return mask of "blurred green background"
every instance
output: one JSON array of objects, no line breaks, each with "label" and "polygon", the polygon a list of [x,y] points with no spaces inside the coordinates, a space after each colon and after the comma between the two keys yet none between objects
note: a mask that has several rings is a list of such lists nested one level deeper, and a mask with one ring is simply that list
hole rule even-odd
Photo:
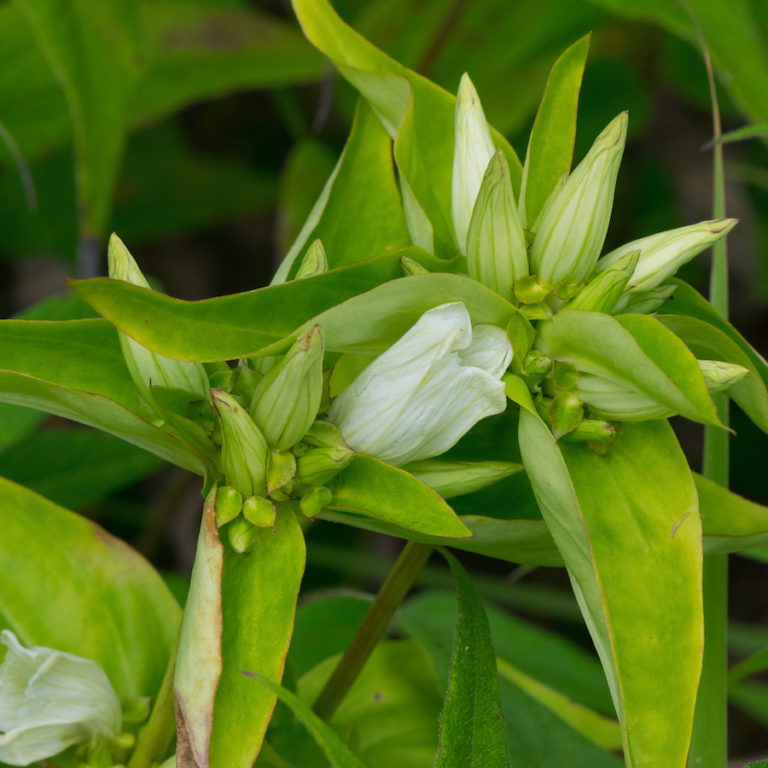
[{"label": "blurred green background", "polygon": [[[149,276],[172,295],[191,300],[264,286],[295,237],[343,147],[356,96],[303,37],[287,1],[223,0],[5,0],[0,3],[0,312],[49,319],[84,316],[89,310],[66,294],[65,278],[105,273],[105,237],[116,230]],[[582,91],[575,156],[578,161],[601,128],[619,111],[629,109],[630,133],[606,249],[637,237],[711,217],[711,151],[701,148],[712,136],[709,89],[699,41],[705,39],[715,65],[725,131],[768,123],[768,2],[760,0],[488,0],[338,0],[336,8],[360,32],[397,59],[454,92],[463,71],[470,72],[491,122],[508,136],[521,157],[549,68],[565,47],[591,30],[592,44]],[[199,481],[114,438],[48,419],[3,405],[0,411],[0,473],[100,521],[167,570],[182,595],[191,561],[200,506]],[[761,138],[726,146],[727,211],[742,220],[730,239],[732,322],[761,352],[768,353],[768,152]],[[321,523],[310,532],[308,589],[331,586],[375,587],[400,543]],[[563,573],[549,569],[509,577],[503,565],[476,560],[485,594],[586,643]],[[734,658],[768,643],[768,595],[763,564],[735,556],[731,573]],[[733,489],[766,504],[766,440],[737,413],[733,414]],[[733,753],[748,756],[768,750],[768,694],[743,694],[738,718],[733,718]],[[701,434],[697,425],[676,424],[694,469],[699,466]],[[681,275],[706,291],[708,259],[700,257]],[[426,583],[449,584],[446,573],[426,571]]]}]

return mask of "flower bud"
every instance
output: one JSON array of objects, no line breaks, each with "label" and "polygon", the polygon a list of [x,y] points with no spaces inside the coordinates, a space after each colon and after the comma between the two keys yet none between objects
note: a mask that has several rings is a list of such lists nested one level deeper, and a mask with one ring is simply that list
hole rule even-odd
[{"label": "flower bud", "polygon": [[258,534],[260,529],[254,526],[241,515],[233,521],[226,529],[228,541],[233,550],[239,554],[245,554],[252,551],[258,543],[259,538]]},{"label": "flower bud", "polygon": [[23,766],[52,757],[72,745],[89,741],[95,735],[112,740],[121,729],[121,710],[118,698],[102,668],[97,662],[45,647],[24,648],[10,630],[4,630],[0,635],[0,640],[7,648],[0,671],[0,761],[8,765]]},{"label": "flower bud", "polygon": [[240,514],[243,503],[243,497],[236,489],[229,486],[220,486],[217,491],[216,504],[216,525],[220,528],[233,520]]},{"label": "flower bud", "polygon": [[324,273],[328,271],[328,263],[325,250],[319,238],[314,240],[308,249],[297,270],[295,277],[296,280],[312,277],[316,275]]},{"label": "flower bud", "polygon": [[530,251],[531,268],[543,279],[553,284],[564,282],[576,283],[583,282],[593,271],[604,243],[612,207],[616,180],[626,137],[627,113],[623,112],[612,121],[598,137],[586,156],[569,177],[551,205],[544,211],[537,228]]},{"label": "flower bud", "polygon": [[629,422],[666,418],[675,414],[668,406],[656,401],[626,384],[589,374],[583,374],[576,383],[575,392],[590,409],[594,415],[604,419]]},{"label": "flower bud", "polygon": [[219,416],[222,444],[220,458],[220,465],[227,484],[232,486],[244,497],[264,494],[266,490],[266,470],[268,447],[264,437],[245,409],[231,396],[220,390],[212,390],[213,397]]},{"label": "flower bud", "polygon": [[354,453],[344,440],[338,427],[330,422],[316,421],[304,439],[305,444],[301,446],[302,450],[294,449],[300,454],[297,458],[297,471],[296,476],[301,485],[310,487],[325,485],[347,467],[351,463]]},{"label": "flower bud", "polygon": [[452,181],[452,215],[457,245],[462,254],[466,254],[467,235],[474,206],[487,167],[495,150],[485,116],[478,96],[466,72],[461,79],[457,95],[455,119],[455,142]]},{"label": "flower bud", "polygon": [[[198,363],[171,359],[150,351],[122,332],[118,333],[125,361],[135,384],[147,402],[155,408],[151,390],[151,386],[161,386],[189,391],[197,394],[206,399],[210,399],[209,382],[204,367]],[[139,269],[135,261],[121,240],[114,233],[110,239],[108,248],[109,276],[142,287],[150,286]]]},{"label": "flower bud", "polygon": [[296,457],[291,453],[283,453],[273,450],[269,452],[267,467],[267,493],[271,494],[276,490],[284,487],[292,481],[296,473]]},{"label": "flower bud", "polygon": [[475,492],[516,473],[522,470],[522,465],[510,462],[492,461],[475,462],[432,460],[423,460],[408,464],[404,469],[435,490],[446,499]]},{"label": "flower bud", "polygon": [[697,360],[709,392],[718,392],[726,390],[736,383],[749,373],[748,369],[742,366],[719,361],[705,360]]},{"label": "flower bud", "polygon": [[661,285],[648,291],[630,294],[624,292],[613,311],[614,314],[624,313],[651,314],[661,307],[672,295],[676,291],[677,285]]},{"label": "flower bud", "polygon": [[528,274],[527,252],[524,234],[518,218],[507,161],[502,151],[498,149],[491,159],[482,182],[472,214],[467,237],[467,259],[469,276],[485,285],[506,299],[510,300],[515,280]]},{"label": "flower bud", "polygon": [[513,290],[516,299],[523,304],[538,304],[544,301],[552,291],[552,285],[545,281],[539,280],[536,275],[528,275],[522,277],[515,282]]},{"label": "flower bud", "polygon": [[601,259],[598,265],[601,270],[614,264],[626,254],[632,251],[640,251],[639,260],[626,289],[627,293],[640,293],[656,287],[664,280],[674,275],[681,266],[726,235],[737,223],[737,219],[721,219],[702,222],[653,235],[633,241],[609,253]]},{"label": "flower bud", "polygon": [[243,504],[243,515],[246,520],[254,526],[261,528],[267,528],[274,529],[276,518],[276,508],[272,501],[261,496],[253,496],[246,499]]},{"label": "flower bud", "polygon": [[526,356],[522,368],[522,372],[530,386],[536,386],[543,380],[552,367],[553,363],[552,359],[536,349],[532,349]]},{"label": "flower bud", "polygon": [[297,341],[280,361],[266,373],[256,387],[250,409],[251,415],[271,446],[279,451],[287,451],[302,438],[314,420],[319,407],[323,389],[323,333],[320,325],[315,325]]},{"label": "flower bud", "polygon": [[400,261],[401,267],[406,275],[429,274],[429,270],[418,262],[408,257],[402,256]]},{"label": "flower bud", "polygon": [[639,259],[639,251],[635,250],[625,254],[593,279],[569,301],[566,308],[611,313],[621,297],[623,292],[633,273]]},{"label": "flower bud", "polygon": [[584,414],[582,402],[576,394],[570,391],[560,393],[550,401],[547,410],[547,415],[552,428],[553,436],[557,439],[574,430],[581,424]]},{"label": "flower bud", "polygon": [[334,401],[328,417],[339,426],[346,442],[356,451],[366,453],[398,466],[413,461],[438,455],[449,449],[480,419],[505,410],[504,386],[500,379],[510,362],[512,351],[504,330],[491,326],[473,332],[468,311],[462,303],[457,302],[439,306],[424,313],[415,325],[391,347],[371,363]]}]

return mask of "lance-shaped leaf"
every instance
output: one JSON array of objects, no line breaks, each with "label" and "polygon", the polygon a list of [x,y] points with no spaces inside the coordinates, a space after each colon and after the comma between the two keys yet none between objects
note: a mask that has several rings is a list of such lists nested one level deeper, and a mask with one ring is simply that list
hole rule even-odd
[{"label": "lance-shaped leaf", "polygon": [[143,408],[122,357],[115,329],[102,320],[74,320],[60,323],[10,320],[0,322],[0,358],[4,367],[0,372],[0,400],[49,412],[114,434],[184,468],[202,474],[205,467],[197,454],[183,442],[164,429],[156,427],[140,415]]},{"label": "lance-shaped leaf", "polygon": [[[451,187],[454,134],[455,97],[420,75],[404,67],[379,50],[344,23],[326,0],[294,0],[293,5],[300,23],[309,40],[323,53],[328,56],[343,76],[367,99],[395,142],[394,155],[399,170],[433,227],[436,254],[453,255],[455,248],[451,218]],[[504,151],[513,174],[513,185],[519,189],[520,163],[511,147],[498,133],[492,131],[493,143]]]},{"label": "lance-shaped leaf", "polygon": [[680,340],[652,317],[637,315],[627,315],[614,318],[601,313],[576,310],[567,310],[560,313],[540,330],[542,348],[554,359],[575,365],[577,369],[625,384],[688,418],[705,423],[719,425],[715,410],[695,358]]},{"label": "lance-shaped leaf", "polygon": [[523,226],[534,224],[547,198],[561,177],[570,171],[575,136],[578,100],[590,39],[588,34],[570,46],[558,59],[553,66],[539,107],[529,141],[523,169],[519,207]]},{"label": "lance-shaped leaf", "polygon": [[275,682],[280,682],[293,626],[296,600],[305,562],[305,548],[301,530],[292,512],[286,508],[280,509],[274,529],[255,529],[253,546],[248,554],[240,554],[221,541],[216,525],[216,493],[214,489],[206,500],[191,587],[184,618],[175,682],[178,726],[178,745],[177,762],[180,768],[250,768],[260,750],[275,701],[274,693],[255,685],[241,673],[246,670],[262,675]]},{"label": "lance-shaped leaf", "polygon": [[500,699],[496,657],[483,604],[470,579],[455,557],[445,552],[456,582],[458,597],[458,616],[448,689],[440,720],[440,741],[434,765],[438,768],[459,765],[481,765],[488,768],[506,768],[510,765]]},{"label": "lance-shaped leaf", "polygon": [[432,489],[405,471],[363,454],[357,454],[347,469],[332,483],[333,499],[330,505],[332,509],[382,520],[422,534],[456,537],[472,536],[470,532],[447,503]]},{"label": "lance-shaped leaf", "polygon": [[295,337],[319,323],[323,326],[326,350],[380,352],[393,344],[425,311],[443,303],[461,301],[466,305],[473,323],[496,325],[503,328],[516,311],[512,305],[484,286],[462,275],[441,273],[421,274],[403,278],[399,259],[404,255],[431,265],[435,260],[419,249],[412,248],[336,269],[314,277],[244,293],[193,302],[186,302],[118,281],[98,278],[74,283],[76,290],[116,326],[148,348],[170,357],[204,361],[228,360],[266,350],[275,353],[287,350]]},{"label": "lance-shaped leaf", "polygon": [[121,698],[156,695],[178,634],[181,611],[160,577],[143,557],[93,523],[10,481],[0,478],[0,522],[3,532],[3,546],[0,550],[0,569],[5,574],[13,574],[13,586],[0,593],[0,626],[10,628],[26,646],[41,645],[98,661]]},{"label": "lance-shaped leaf", "polygon": [[695,489],[687,463],[668,425],[664,421],[626,425],[621,439],[606,457],[596,455],[583,445],[558,445],[534,408],[524,383],[510,377],[507,394],[521,404],[520,445],[523,459],[543,515],[564,558],[572,584],[605,671],[623,729],[626,763],[633,768],[678,768],[685,763],[701,664],[703,629],[701,593],[701,530]]}]

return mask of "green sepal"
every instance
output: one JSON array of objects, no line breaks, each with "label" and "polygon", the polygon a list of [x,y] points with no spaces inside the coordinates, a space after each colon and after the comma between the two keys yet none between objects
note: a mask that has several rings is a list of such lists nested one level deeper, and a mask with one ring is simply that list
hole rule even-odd
[{"label": "green sepal", "polygon": [[245,554],[250,552],[255,548],[258,543],[258,533],[259,529],[243,517],[239,516],[229,524],[226,530],[228,542],[234,551],[239,554]]},{"label": "green sepal", "polygon": [[224,485],[217,488],[215,510],[216,508],[216,524],[219,529],[237,518],[241,511],[243,504],[243,497],[236,489],[230,486]]},{"label": "green sepal", "polygon": [[270,450],[267,463],[267,494],[270,495],[276,490],[280,489],[292,482],[296,474],[297,466],[295,456],[291,453],[285,453],[274,450]]},{"label": "green sepal", "polygon": [[523,304],[537,304],[544,301],[553,290],[553,286],[545,280],[539,280],[535,274],[531,274],[520,278],[515,282],[513,290],[516,298]]},{"label": "green sepal", "polygon": [[268,499],[260,496],[252,496],[244,500],[243,505],[243,515],[246,520],[254,526],[258,528],[265,528],[274,529],[276,520],[276,508],[274,503]]},{"label": "green sepal", "polygon": [[551,400],[548,406],[547,414],[555,439],[559,439],[564,435],[576,429],[583,420],[584,410],[581,400],[573,392],[562,392]]}]

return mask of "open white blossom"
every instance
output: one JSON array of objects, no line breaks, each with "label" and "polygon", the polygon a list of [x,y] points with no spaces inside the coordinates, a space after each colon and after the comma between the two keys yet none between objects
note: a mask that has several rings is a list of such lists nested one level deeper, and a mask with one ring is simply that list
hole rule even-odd
[{"label": "open white blossom", "polygon": [[442,454],[456,443],[472,426],[485,417],[502,412],[506,405],[504,387],[500,379],[510,362],[512,350],[504,330],[493,326],[479,325],[473,331],[468,311],[463,303],[456,302],[439,306],[424,313],[415,325],[390,348],[369,365],[334,402],[329,413],[330,419],[338,425],[347,443],[354,449],[399,466],[409,462]]},{"label": "open white blossom", "polygon": [[104,671],[97,662],[45,647],[24,648],[10,630],[4,630],[0,635],[0,640],[7,648],[0,671],[0,762],[21,767],[55,755],[72,745],[86,741],[95,735],[111,739],[119,732],[122,720],[120,703]]}]

